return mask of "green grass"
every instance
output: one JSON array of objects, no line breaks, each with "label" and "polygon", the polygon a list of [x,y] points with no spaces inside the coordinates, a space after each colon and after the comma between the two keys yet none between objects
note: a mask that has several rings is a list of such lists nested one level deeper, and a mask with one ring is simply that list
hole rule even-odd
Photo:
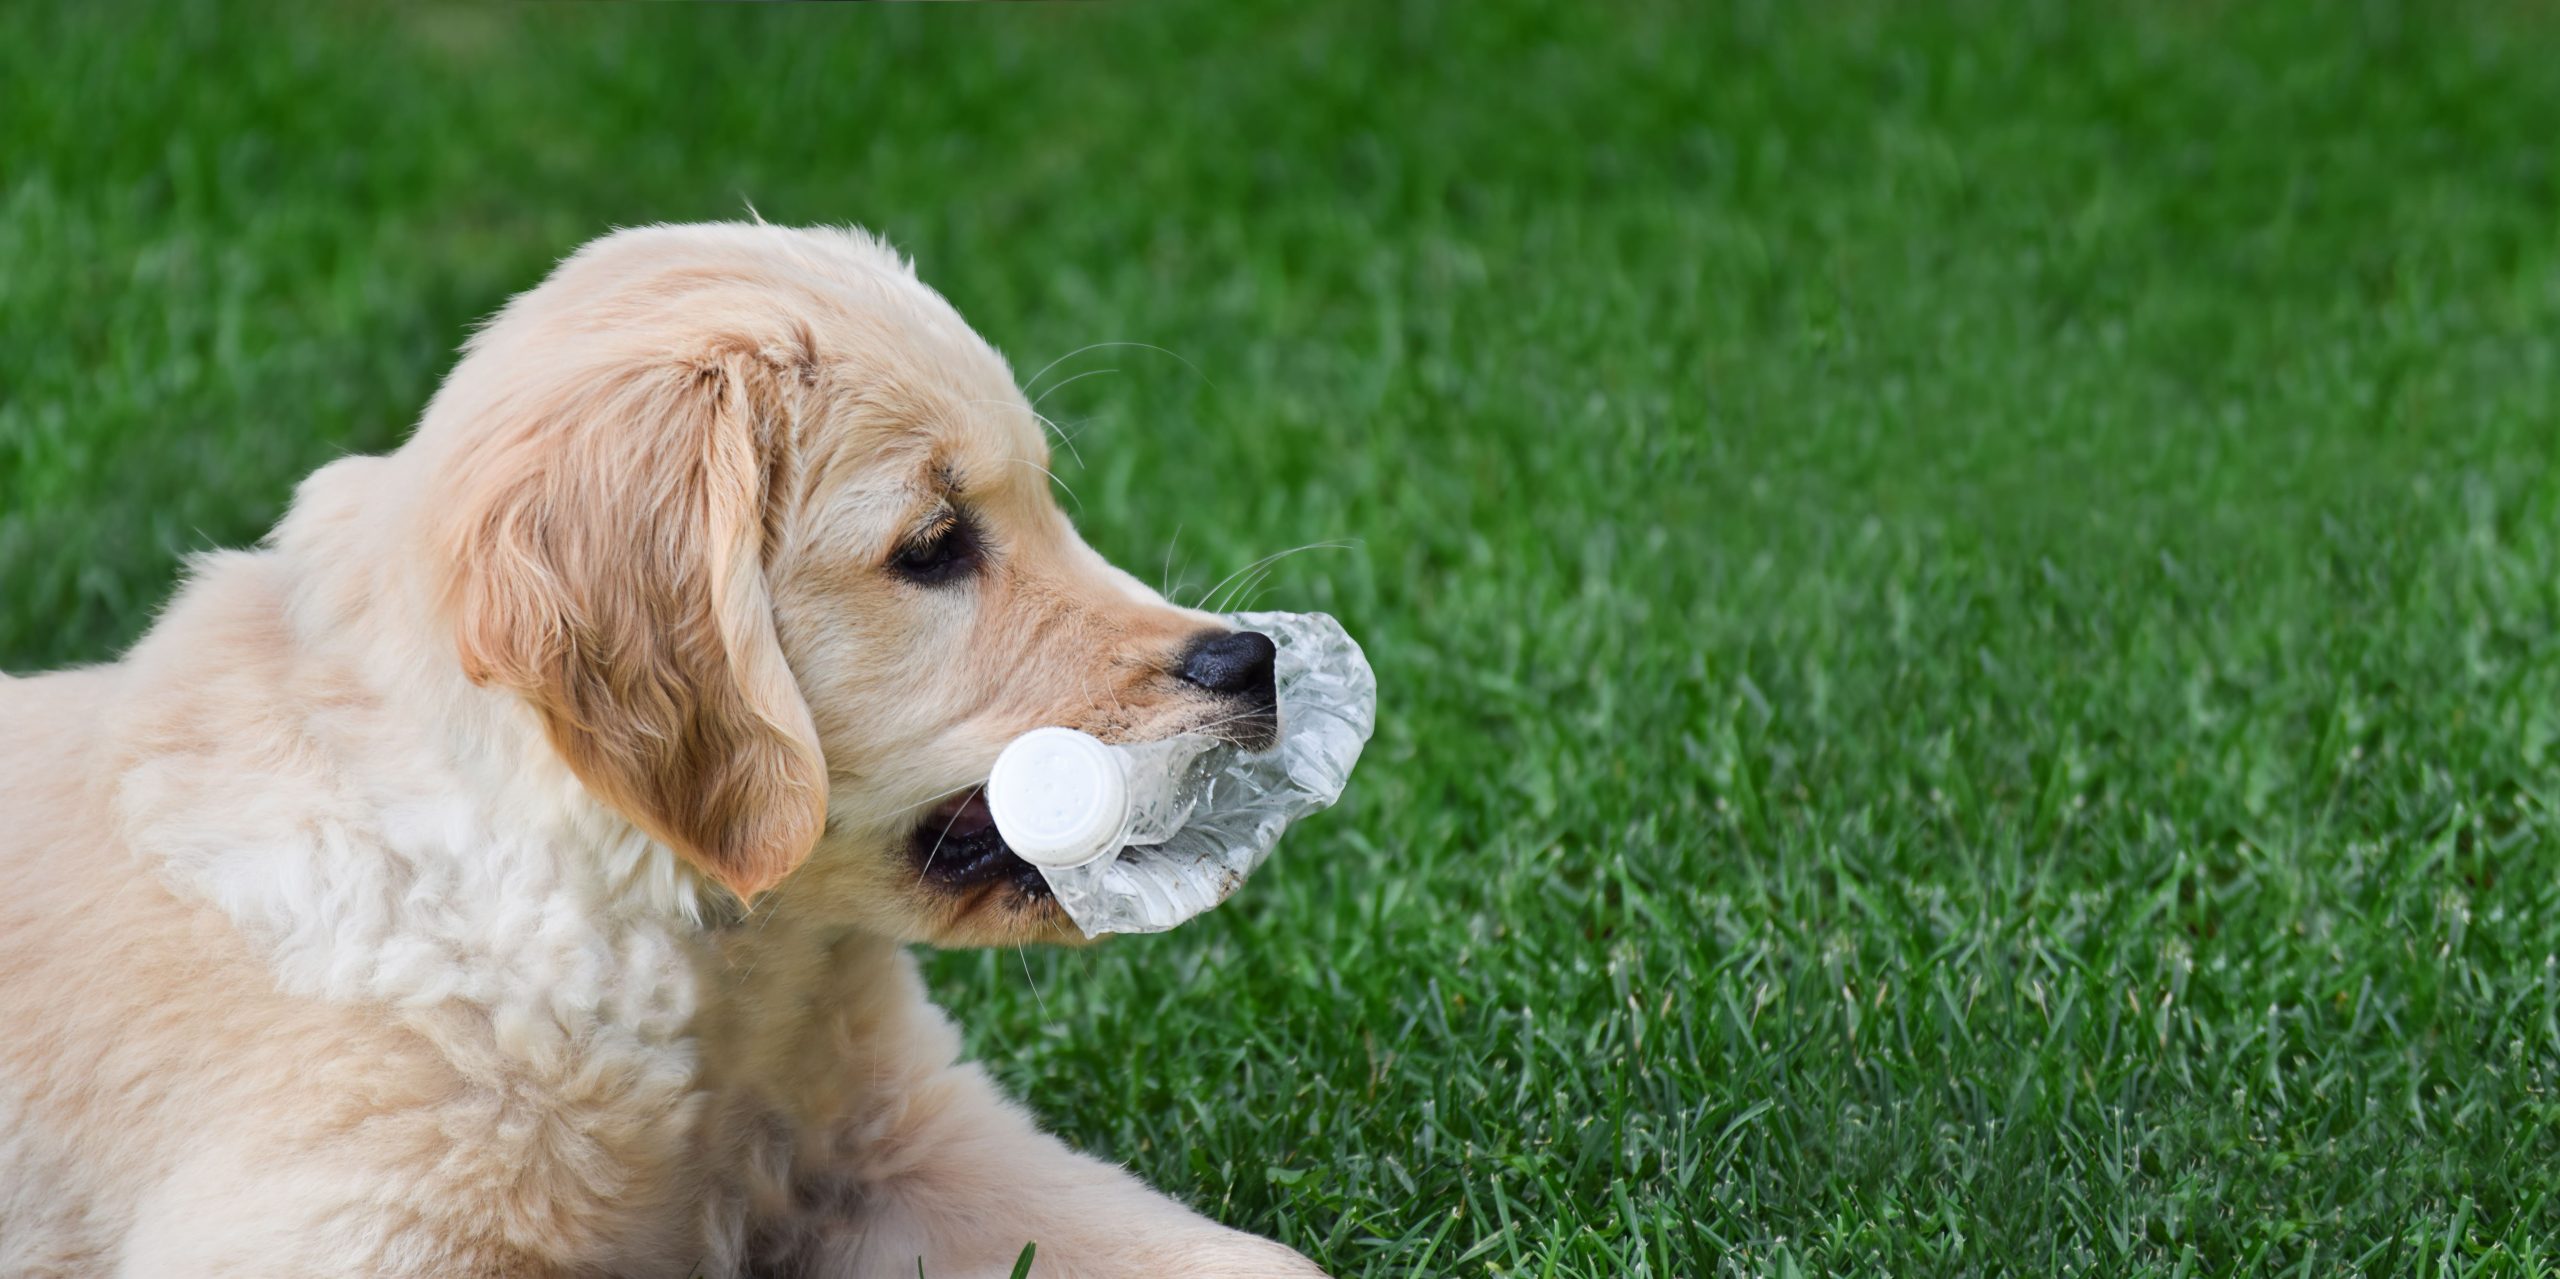
[{"label": "green grass", "polygon": [[1345,1275],[2560,1273],[2560,170],[2560,24],[2535,6],[2166,3],[2138,6],[1118,3],[778,10],[592,6],[254,13],[28,6],[0,60],[0,666],[105,659],[144,627],[185,551],[255,538],[314,464],[397,442],[472,320],[609,225],[724,216],[862,223],[889,233],[1025,373],[1060,357],[1044,409],[1082,430],[1062,470],[1097,546],[1189,595],[1275,548],[1349,539],[1281,562],[1260,602],[1337,612],[1367,643],[1386,693],[1378,736],[1343,808],[1302,828],[1236,902],[1175,934],[1078,952],[944,956],[931,977],[996,1072],[1063,1132],[1230,1223],[1279,1235]]}]

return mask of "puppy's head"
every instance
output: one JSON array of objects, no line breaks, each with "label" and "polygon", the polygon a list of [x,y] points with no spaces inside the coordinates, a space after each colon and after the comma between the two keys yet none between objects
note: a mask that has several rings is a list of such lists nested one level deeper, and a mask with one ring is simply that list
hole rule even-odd
[{"label": "puppy's head", "polygon": [[1201,728],[1250,742],[1274,731],[1270,643],[1169,604],[1085,546],[1052,499],[1045,436],[1002,361],[891,253],[860,234],[721,225],[624,232],[584,249],[485,328],[440,395],[418,437],[434,466],[428,496],[459,657],[471,679],[521,695],[586,788],[743,900],[779,888],[791,905],[904,939],[966,944],[1071,936],[1040,878],[1002,844],[976,791],[1005,742],[1032,727],[1063,723],[1111,740],[1143,740]]}]

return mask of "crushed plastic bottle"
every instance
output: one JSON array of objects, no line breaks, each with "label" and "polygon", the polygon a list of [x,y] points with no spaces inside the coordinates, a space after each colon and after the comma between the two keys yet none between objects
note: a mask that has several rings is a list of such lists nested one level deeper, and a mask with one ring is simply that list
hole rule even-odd
[{"label": "crushed plastic bottle", "polygon": [[1290,823],[1336,802],[1374,727],[1375,678],[1359,647],[1332,617],[1321,614],[1241,613],[1222,620],[1273,639],[1279,736],[1272,748],[1253,752],[1196,732],[1144,743],[1111,746],[1073,729],[1043,727],[1017,738],[1000,757],[987,786],[988,804],[1009,848],[1037,868],[1072,921],[1087,935],[1167,931],[1224,900],[1262,863]]}]

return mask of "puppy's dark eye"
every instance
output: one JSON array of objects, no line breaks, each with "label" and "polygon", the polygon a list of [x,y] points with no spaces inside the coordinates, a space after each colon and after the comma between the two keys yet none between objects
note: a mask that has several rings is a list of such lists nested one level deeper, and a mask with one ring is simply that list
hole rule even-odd
[{"label": "puppy's dark eye", "polygon": [[939,585],[959,579],[975,570],[981,558],[981,545],[975,524],[962,513],[946,513],[938,522],[900,547],[889,564],[892,571],[918,585]]}]

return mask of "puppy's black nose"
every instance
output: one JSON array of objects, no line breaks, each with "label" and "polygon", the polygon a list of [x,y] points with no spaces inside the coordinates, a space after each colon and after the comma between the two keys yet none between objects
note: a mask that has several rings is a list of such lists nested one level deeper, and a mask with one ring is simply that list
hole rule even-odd
[{"label": "puppy's black nose", "polygon": [[1252,630],[1204,635],[1195,640],[1185,652],[1178,673],[1183,680],[1212,692],[1249,698],[1263,704],[1275,700],[1274,667],[1276,648],[1270,637]]}]

